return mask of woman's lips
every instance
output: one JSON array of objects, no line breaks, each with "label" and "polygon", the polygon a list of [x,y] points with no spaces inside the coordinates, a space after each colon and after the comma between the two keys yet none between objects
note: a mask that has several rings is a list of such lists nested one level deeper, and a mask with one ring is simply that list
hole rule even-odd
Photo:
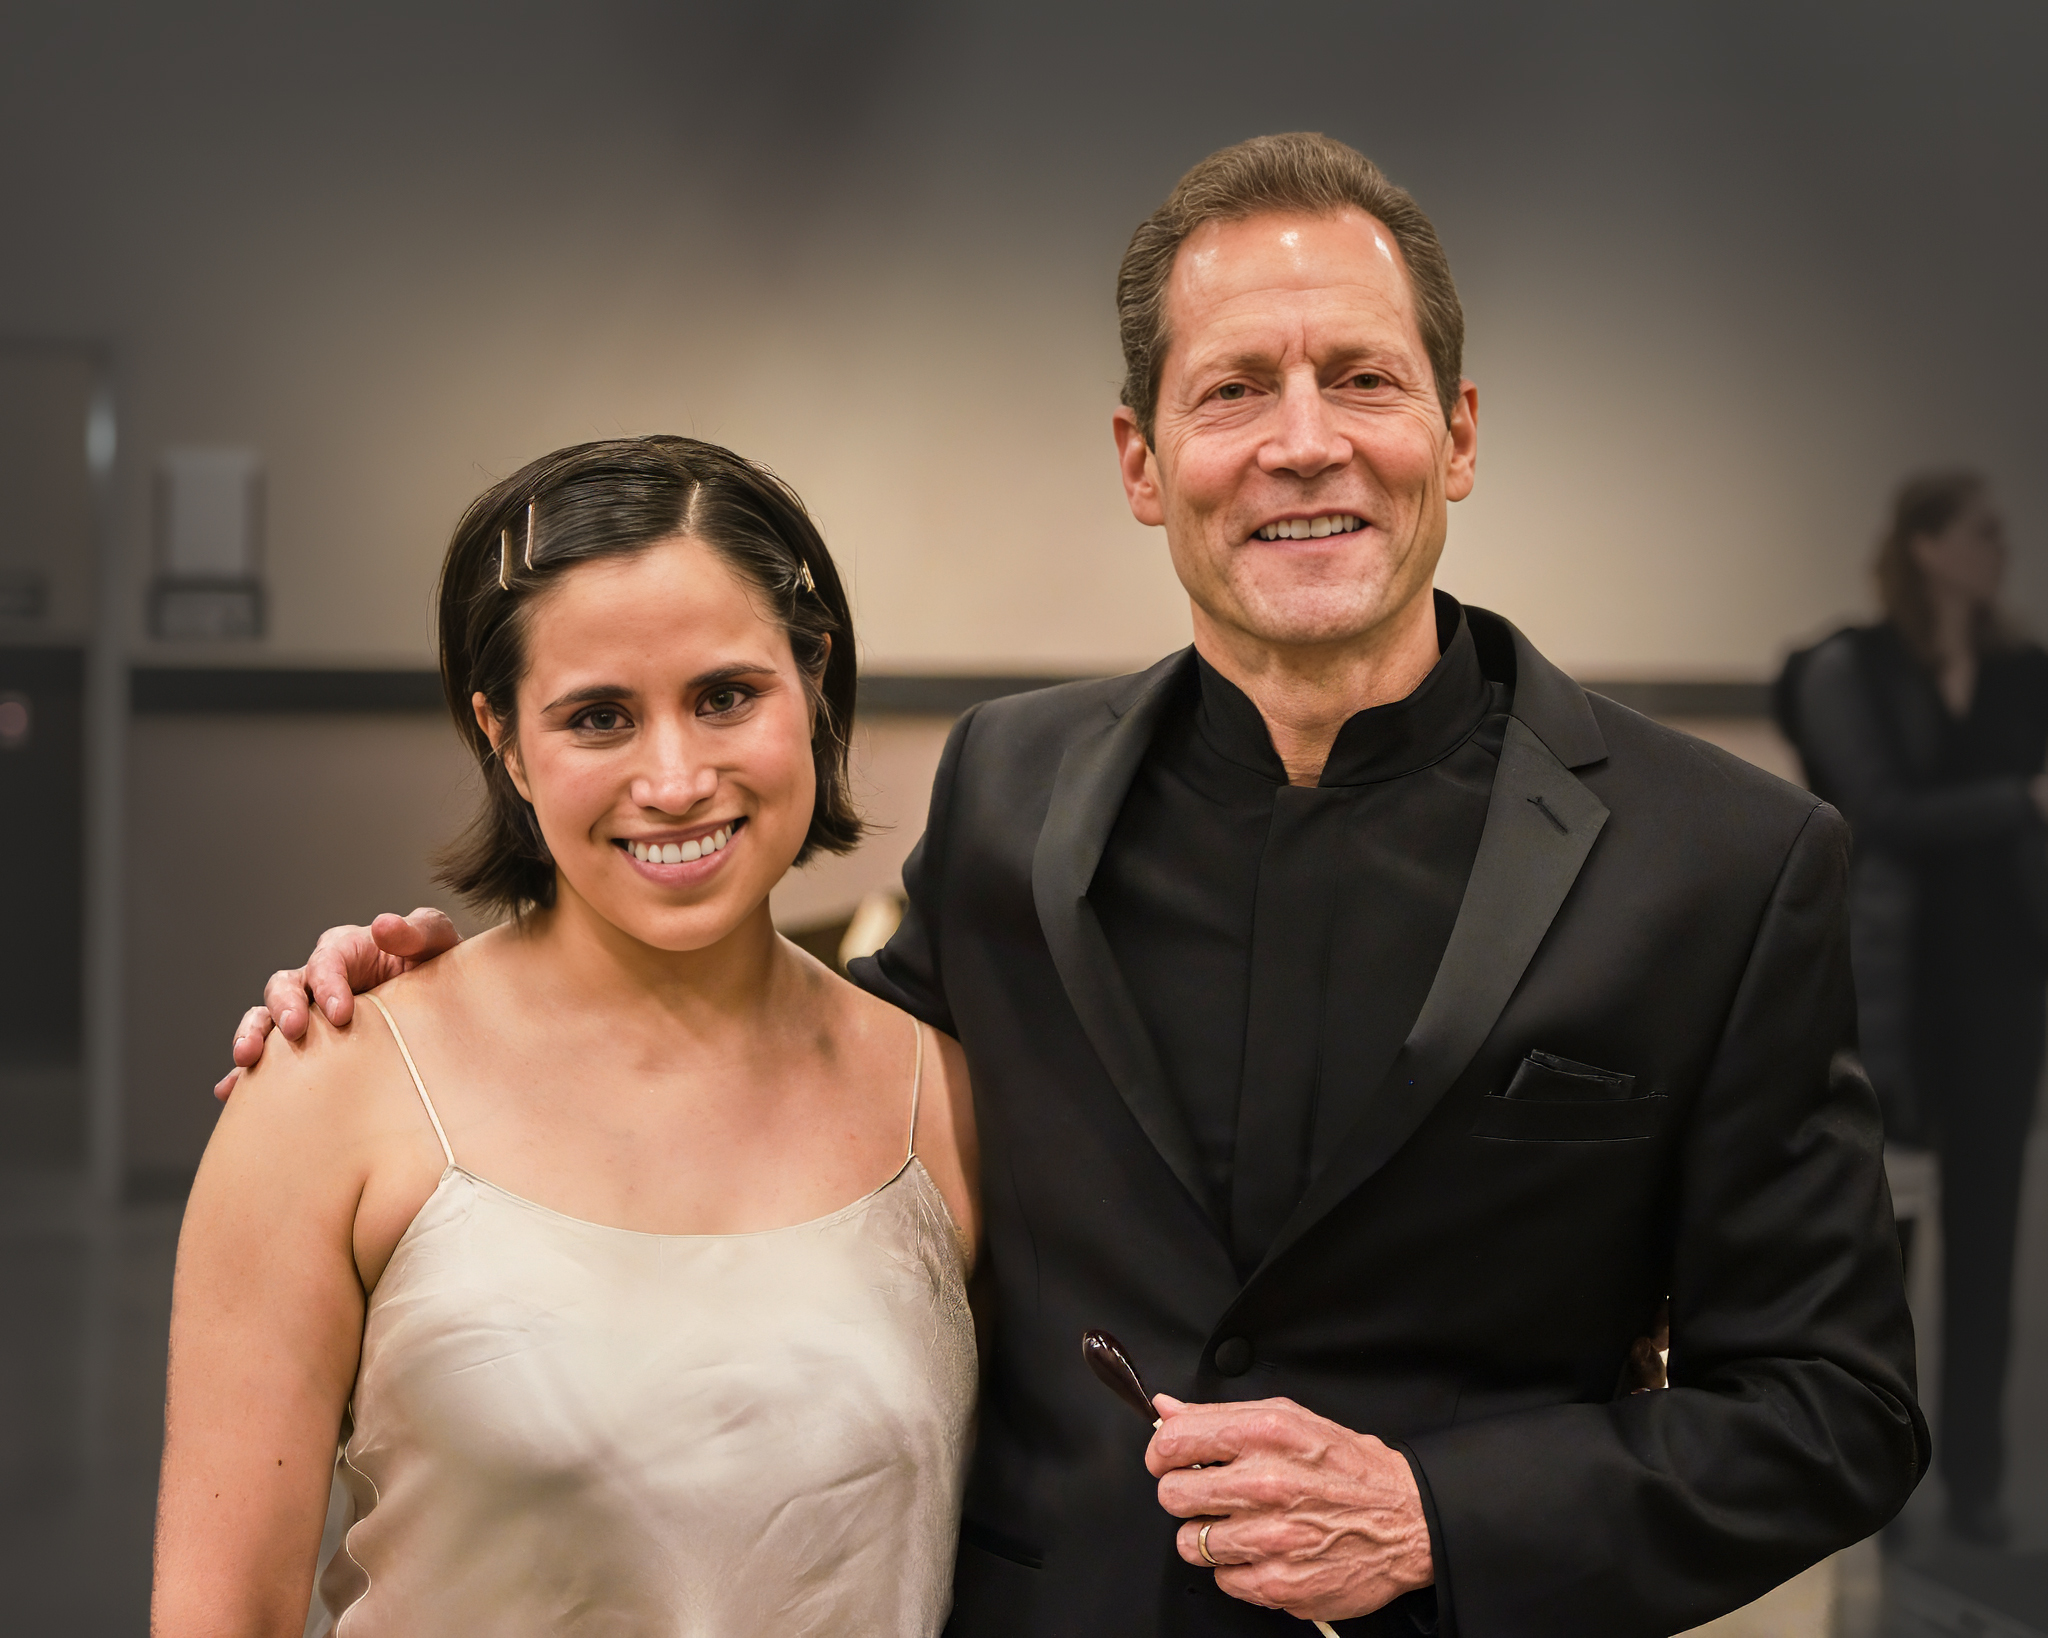
[{"label": "woman's lips", "polygon": [[644,878],[666,885],[690,884],[702,880],[715,871],[746,823],[738,818],[701,837],[681,842],[661,842],[616,838],[614,843]]}]

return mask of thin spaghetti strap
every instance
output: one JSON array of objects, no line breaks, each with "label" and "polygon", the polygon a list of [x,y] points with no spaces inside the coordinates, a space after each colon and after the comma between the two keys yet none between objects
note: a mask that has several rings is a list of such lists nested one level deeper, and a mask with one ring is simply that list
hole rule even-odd
[{"label": "thin spaghetti strap", "polygon": [[399,1028],[381,999],[374,994],[367,994],[364,998],[372,1002],[383,1017],[396,1043],[428,1116],[443,1149],[447,1164],[452,1167],[455,1163],[452,1148]]},{"label": "thin spaghetti strap", "polygon": [[915,1137],[921,1087],[924,1027],[918,1020],[913,1019],[914,1034],[916,1042],[909,1138],[905,1164],[916,1155]]}]

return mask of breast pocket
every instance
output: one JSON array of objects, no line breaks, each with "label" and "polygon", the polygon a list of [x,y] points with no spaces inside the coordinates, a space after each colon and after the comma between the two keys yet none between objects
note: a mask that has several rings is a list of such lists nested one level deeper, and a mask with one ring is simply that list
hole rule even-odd
[{"label": "breast pocket", "polygon": [[1506,1141],[1607,1142],[1645,1139],[1654,1135],[1671,1100],[1666,1096],[1638,1089],[1636,1077],[1540,1052],[1531,1052],[1518,1067],[1507,1088],[1483,1098],[1472,1136]]}]

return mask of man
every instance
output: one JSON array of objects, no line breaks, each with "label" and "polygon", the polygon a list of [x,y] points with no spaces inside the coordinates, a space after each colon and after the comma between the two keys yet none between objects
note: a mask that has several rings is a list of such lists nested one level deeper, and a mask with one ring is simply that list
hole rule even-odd
[{"label": "man", "polygon": [[[1473,486],[1478,395],[1461,376],[1462,315],[1434,230],[1411,199],[1343,144],[1300,133],[1239,144],[1198,164],[1131,242],[1117,291],[1128,374],[1114,430],[1130,506],[1165,537],[1193,607],[1195,646],[1142,674],[987,703],[957,723],[936,777],[927,832],[906,868],[907,919],[857,980],[961,1040],[976,1084],[988,1227],[986,1379],[949,1631],[962,1634],[1275,1634],[1319,1618],[1347,1633],[1666,1635],[1736,1606],[1892,1516],[1927,1458],[1873,1100],[1844,1062],[1852,1009],[1843,933],[1844,826],[1810,796],[1578,689],[1504,621],[1432,592],[1448,507]],[[1079,1363],[1086,1327],[1115,1331],[1164,1400],[1152,1439]],[[378,957],[363,930],[340,930],[309,969],[330,1012]],[[1630,1348],[1669,1303],[1671,1387],[1629,1394]],[[301,975],[278,975],[270,1006],[303,1027]],[[391,948],[429,954],[445,932],[387,923]]]}]

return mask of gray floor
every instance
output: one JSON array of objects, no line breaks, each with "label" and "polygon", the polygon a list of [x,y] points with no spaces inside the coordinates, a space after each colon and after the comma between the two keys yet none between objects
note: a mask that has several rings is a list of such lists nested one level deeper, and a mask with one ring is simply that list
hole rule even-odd
[{"label": "gray floor", "polygon": [[[0,1403],[10,1413],[0,1420],[0,1587],[6,1588],[8,1638],[138,1638],[146,1632],[153,1502],[160,1445],[166,1323],[180,1209],[176,1203],[132,1204],[111,1212],[87,1210],[77,1184],[60,1172],[0,1171]],[[1888,1638],[2044,1638],[2048,1633],[2048,1147],[2048,1145],[2048,1129],[2035,1137],[2019,1280],[2022,1294],[2011,1398],[2012,1472],[2008,1495],[2018,1530],[2012,1552],[1991,1553],[1962,1548],[1943,1537],[1938,1479],[1923,1485],[1889,1541],[1875,1622],[1855,1621],[1853,1638],[1875,1631]],[[1915,1300],[1926,1310],[1939,1303],[1924,1277]]]},{"label": "gray floor", "polygon": [[30,1173],[0,1177],[0,1312],[6,1324],[0,1348],[0,1559],[10,1638],[73,1635],[88,1638],[146,1634],[156,1471],[159,1457],[169,1295],[180,1209],[177,1204],[135,1205],[109,1214],[82,1209],[80,1189],[61,1176]]}]

